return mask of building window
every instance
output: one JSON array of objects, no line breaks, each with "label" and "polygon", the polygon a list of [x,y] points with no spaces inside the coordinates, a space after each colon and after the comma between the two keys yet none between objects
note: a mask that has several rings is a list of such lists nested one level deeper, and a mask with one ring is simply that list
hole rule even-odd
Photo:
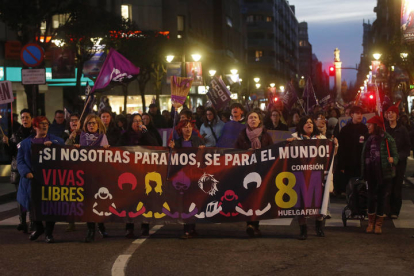
[{"label": "building window", "polygon": [[71,14],[60,14],[56,15],[53,15],[52,19],[53,23],[53,28],[55,29],[59,28],[59,26],[66,24],[67,21],[70,15]]},{"label": "building window", "polygon": [[254,16],[252,15],[248,15],[246,19],[247,24],[248,23],[250,23],[254,22]]},{"label": "building window", "polygon": [[177,18],[177,31],[184,31],[184,16],[180,15],[178,15]]},{"label": "building window", "polygon": [[232,23],[232,19],[230,17],[226,16],[226,23],[229,27],[233,27]]},{"label": "building window", "polygon": [[263,51],[255,51],[255,61],[260,61],[260,60],[263,55]]},{"label": "building window", "polygon": [[259,22],[264,21],[264,16],[262,15],[256,15],[256,21]]},{"label": "building window", "polygon": [[121,5],[121,16],[125,19],[127,19],[132,20],[131,15],[131,9],[130,5]]},{"label": "building window", "polygon": [[267,16],[266,18],[266,22],[273,22],[273,17],[271,16]]}]

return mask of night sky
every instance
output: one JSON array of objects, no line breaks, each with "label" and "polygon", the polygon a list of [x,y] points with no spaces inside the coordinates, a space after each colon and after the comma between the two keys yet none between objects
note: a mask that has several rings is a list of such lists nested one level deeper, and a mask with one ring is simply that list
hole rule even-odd
[{"label": "night sky", "polygon": [[[290,0],[288,4],[296,6],[296,16],[299,22],[307,21],[308,25],[309,40],[313,47],[313,51],[319,60],[323,62],[323,69],[327,70],[328,66],[333,64],[333,52],[336,47],[340,49],[340,58],[342,62],[342,67],[353,67],[360,62],[360,56],[362,52],[363,20],[373,22],[377,15],[372,11],[377,4],[377,0]],[[356,80],[356,70],[342,70],[342,78],[348,82]]]}]

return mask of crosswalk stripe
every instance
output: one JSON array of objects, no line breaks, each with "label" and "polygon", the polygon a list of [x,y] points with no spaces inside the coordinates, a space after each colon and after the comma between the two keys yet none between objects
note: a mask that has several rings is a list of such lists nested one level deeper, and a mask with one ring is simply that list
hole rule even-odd
[{"label": "crosswalk stripe", "polygon": [[279,219],[275,219],[265,220],[260,221],[260,225],[267,225],[284,226],[290,226],[293,220],[292,218],[283,218]]},{"label": "crosswalk stripe", "polygon": [[403,200],[402,202],[402,206],[400,214],[398,218],[399,219],[394,219],[393,222],[396,228],[414,228],[414,221],[413,217],[414,213],[414,203],[410,200]]}]

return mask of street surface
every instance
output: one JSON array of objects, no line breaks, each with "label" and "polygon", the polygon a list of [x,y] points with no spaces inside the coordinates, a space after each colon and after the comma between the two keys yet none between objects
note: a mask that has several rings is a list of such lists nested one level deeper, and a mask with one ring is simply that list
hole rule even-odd
[{"label": "street surface", "polygon": [[[346,203],[344,198],[331,198],[331,212],[332,218],[326,221],[325,238],[320,238],[315,235],[313,218],[308,220],[308,240],[304,241],[297,240],[299,229],[296,219],[285,219],[261,221],[262,238],[248,239],[245,230],[245,223],[217,224],[197,224],[199,236],[188,240],[178,239],[182,233],[182,225],[153,225],[150,238],[124,239],[124,224],[107,224],[107,231],[111,237],[104,240],[98,234],[94,243],[88,244],[82,243],[87,231],[85,223],[77,223],[75,232],[65,232],[67,223],[57,223],[54,233],[56,244],[46,244],[43,240],[44,236],[33,242],[28,241],[29,235],[16,231],[18,222],[16,202],[0,202],[0,275],[237,275],[413,275],[414,267],[414,225],[414,178],[409,178],[410,182],[406,181],[403,190],[404,201],[399,220],[385,220],[382,235],[368,234],[364,233],[367,221],[349,220],[347,227],[342,227],[341,212]],[[407,177],[414,173],[414,159],[409,159]],[[139,224],[135,226],[138,234]]]}]

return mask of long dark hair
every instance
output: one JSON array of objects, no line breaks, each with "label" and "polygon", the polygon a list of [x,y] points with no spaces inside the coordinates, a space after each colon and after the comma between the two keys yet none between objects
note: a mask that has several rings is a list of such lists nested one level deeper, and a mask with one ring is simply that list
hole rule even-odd
[{"label": "long dark hair", "polygon": [[296,131],[299,137],[301,135],[306,135],[306,134],[303,129],[308,120],[312,120],[311,121],[313,125],[313,131],[311,134],[311,136],[319,135],[320,133],[313,120],[312,116],[305,116],[300,119],[298,124],[296,128]]},{"label": "long dark hair", "polygon": [[132,127],[134,119],[135,116],[139,116],[142,122],[143,125],[142,116],[142,115],[138,113],[133,114],[131,115],[131,119],[129,123],[128,122],[128,126],[127,130],[130,131],[134,132],[132,131],[134,131]]},{"label": "long dark hair", "polygon": [[[149,113],[142,113],[141,120],[144,115],[145,115],[149,117],[149,124],[146,126],[148,130],[149,129],[155,128],[155,127],[152,117]],[[144,122],[143,123],[145,126]]]},{"label": "long dark hair", "polygon": [[204,126],[207,127],[209,126],[207,117],[207,113],[208,111],[212,112],[214,117],[211,124],[212,126],[216,124],[218,120],[217,119],[217,114],[216,110],[212,107],[208,107],[207,109],[206,107],[203,117]]}]

